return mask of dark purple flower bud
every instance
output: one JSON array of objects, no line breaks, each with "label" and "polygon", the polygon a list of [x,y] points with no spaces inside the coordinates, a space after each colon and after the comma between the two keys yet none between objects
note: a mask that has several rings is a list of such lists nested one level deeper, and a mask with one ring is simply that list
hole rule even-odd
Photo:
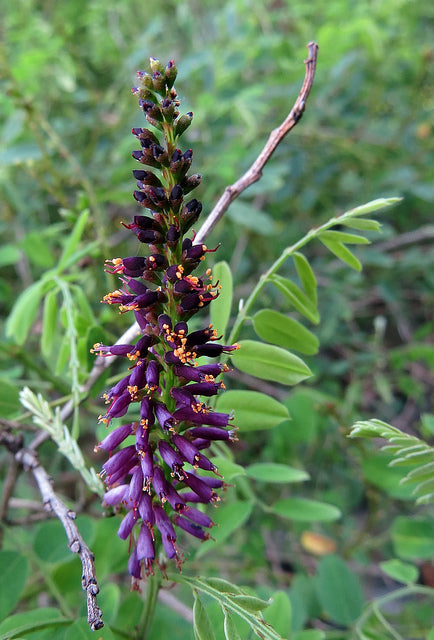
[{"label": "dark purple flower bud", "polygon": [[180,149],[175,149],[175,150],[172,155],[170,161],[170,170],[173,174],[174,173],[178,172],[181,168],[183,163],[183,157]]},{"label": "dark purple flower bud", "polygon": [[155,465],[153,472],[154,473],[152,482],[156,495],[160,498],[161,504],[165,502],[167,498],[166,489],[166,481],[163,470],[157,465]]},{"label": "dark purple flower bud", "polygon": [[158,317],[158,323],[161,335],[172,329],[172,322],[170,317],[166,314],[160,314]]},{"label": "dark purple flower bud", "polygon": [[158,231],[151,230],[140,231],[137,235],[139,241],[145,244],[149,244],[158,245],[164,243],[164,238],[163,234]]},{"label": "dark purple flower bud", "polygon": [[168,202],[165,189],[161,187],[151,187],[147,189],[148,196],[156,207],[161,208],[165,208],[168,206]]},{"label": "dark purple flower bud", "polygon": [[178,335],[183,337],[183,336],[187,334],[188,330],[188,326],[186,322],[182,321],[179,322],[178,321],[174,327],[174,332]]},{"label": "dark purple flower bud", "polygon": [[160,366],[156,360],[151,360],[148,365],[146,372],[146,384],[148,391],[155,391],[159,386],[159,374]]},{"label": "dark purple flower bud", "polygon": [[168,481],[166,484],[166,493],[167,501],[174,510],[179,512],[185,507],[185,503],[183,498]]},{"label": "dark purple flower bud", "polygon": [[[223,487],[224,483],[221,479],[217,478],[214,476],[202,476],[200,479],[207,485],[211,488],[213,489],[217,489]],[[194,472],[193,475],[197,475]]]},{"label": "dark purple flower bud", "polygon": [[90,351],[98,355],[103,357],[112,356],[122,356],[126,357],[133,347],[133,345],[127,344],[124,345],[120,344],[109,346],[104,345],[101,343],[95,343]]},{"label": "dark purple flower bud", "polygon": [[131,360],[135,360],[139,358],[145,358],[147,355],[149,347],[154,343],[154,338],[148,335],[144,335],[137,341],[136,345],[132,346],[127,357]]},{"label": "dark purple flower bud", "polygon": [[172,440],[173,442],[187,462],[188,462],[196,468],[200,468],[205,470],[217,472],[217,469],[213,463],[205,456],[204,456],[194,444],[179,434],[172,434]]},{"label": "dark purple flower bud", "polygon": [[128,572],[134,579],[135,577],[138,581],[141,577],[141,568],[139,560],[138,560],[136,548],[134,548],[129,558],[128,563]]},{"label": "dark purple flower bud", "polygon": [[170,389],[170,394],[176,401],[176,406],[183,405],[190,405],[194,400],[193,396],[189,391],[188,387],[174,387]]},{"label": "dark purple flower bud", "polygon": [[131,478],[129,491],[128,498],[136,508],[139,503],[140,499],[143,492],[143,474],[142,470],[139,465],[134,471]]},{"label": "dark purple flower bud", "polygon": [[143,524],[141,527],[137,542],[137,554],[138,560],[143,560],[152,562],[154,560],[155,556],[154,546],[151,532],[146,524]]},{"label": "dark purple flower bud", "polygon": [[149,429],[147,425],[137,423],[133,423],[136,425],[136,450],[139,452],[148,447],[149,443]]},{"label": "dark purple flower bud", "polygon": [[154,144],[152,147],[152,152],[154,157],[156,161],[162,165],[167,166],[170,164],[167,152],[165,149],[158,144]]},{"label": "dark purple flower bud", "polygon": [[165,268],[167,264],[166,258],[163,255],[156,253],[149,255],[146,259],[146,268],[148,271],[152,271]]},{"label": "dark purple flower bud", "polygon": [[217,496],[213,490],[200,478],[190,473],[185,472],[183,482],[195,493],[206,502],[216,501]]},{"label": "dark purple flower bud", "polygon": [[182,511],[183,515],[199,526],[203,526],[209,528],[211,528],[215,523],[206,514],[199,510],[193,507],[188,507]]},{"label": "dark purple flower bud", "polygon": [[128,538],[131,533],[134,526],[137,521],[139,513],[137,509],[133,509],[127,513],[123,519],[119,528],[117,534],[120,538],[124,540]]},{"label": "dark purple flower bud", "polygon": [[[216,427],[223,427],[227,426],[231,417],[230,414],[215,412],[208,409],[203,410],[204,407],[191,405],[193,407],[181,407],[173,413],[173,418],[178,421],[189,421],[199,425],[208,425]],[[201,437],[197,433],[197,437]]]},{"label": "dark purple flower bud", "polygon": [[170,205],[172,209],[175,213],[178,213],[181,204],[183,199],[183,190],[179,184],[176,184],[172,189],[170,193],[169,198]]},{"label": "dark purple flower bud", "polygon": [[[133,128],[132,130],[132,134],[136,136],[141,142],[145,140],[158,144],[158,139],[154,133],[149,129],[145,128]],[[142,178],[135,176],[138,179],[142,179]]]},{"label": "dark purple flower bud", "polygon": [[189,384],[186,388],[191,394],[195,395],[199,395],[209,397],[216,395],[220,390],[225,388],[223,382],[213,382],[202,382],[195,384]]},{"label": "dark purple flower bud", "polygon": [[152,121],[162,122],[163,118],[159,105],[156,104],[150,100],[139,100],[139,104],[142,108],[147,117],[148,121],[152,124]]},{"label": "dark purple flower bud", "polygon": [[133,434],[132,423],[130,423],[116,428],[101,441],[97,447],[109,452],[114,450],[118,446],[130,435]]},{"label": "dark purple flower bud", "polygon": [[198,449],[200,450],[211,447],[211,442],[212,441],[201,438],[196,438],[192,440],[192,444]]},{"label": "dark purple flower bud", "polygon": [[173,60],[170,60],[165,69],[164,75],[165,77],[165,81],[168,89],[170,90],[172,87],[175,81],[177,74],[177,69]]},{"label": "dark purple flower bud", "polygon": [[114,400],[120,396],[127,389],[129,382],[130,376],[128,375],[122,379],[108,391],[104,394],[104,398],[108,401]]},{"label": "dark purple flower bud", "polygon": [[182,496],[186,503],[204,504],[208,504],[210,502],[209,501],[200,497],[200,496],[193,492],[184,492],[183,491]]},{"label": "dark purple flower bud", "polygon": [[130,445],[111,456],[102,466],[103,469],[109,478],[119,469],[126,469],[125,475],[131,467],[135,464],[136,460],[136,451],[134,445]]},{"label": "dark purple flower bud", "polygon": [[154,71],[152,75],[152,80],[153,88],[159,93],[165,94],[166,90],[166,86],[165,79],[164,75],[158,71]]},{"label": "dark purple flower bud", "polygon": [[[154,507],[155,518],[156,524],[161,534],[163,543],[163,545],[165,540],[172,542],[172,543],[176,541],[176,534],[171,521],[162,507],[156,504]],[[174,551],[173,555],[168,555],[169,559],[176,555],[176,549],[172,544],[172,549],[169,545],[170,553]],[[167,553],[166,545],[164,545],[166,553]]]},{"label": "dark purple flower bud", "polygon": [[173,426],[174,418],[163,403],[156,402],[155,405],[155,415],[161,427],[166,430]]},{"label": "dark purple flower bud", "polygon": [[188,231],[190,228],[198,219],[202,210],[202,203],[194,199],[183,208],[180,215],[180,219],[182,227],[184,233]]},{"label": "dark purple flower bud", "polygon": [[170,225],[166,234],[166,242],[168,246],[173,248],[177,243],[180,237],[180,231],[174,224]]},{"label": "dark purple flower bud", "polygon": [[166,362],[167,364],[174,365],[178,364],[181,362],[178,356],[175,355],[173,351],[169,351],[164,354],[165,363]]},{"label": "dark purple flower bud", "polygon": [[146,374],[147,360],[138,360],[132,371],[130,377],[130,381],[128,389],[133,399],[136,397],[137,391],[141,389],[145,386],[146,382],[145,378]]},{"label": "dark purple flower bud", "polygon": [[142,495],[138,507],[139,513],[142,520],[145,523],[149,526],[152,526],[155,522],[155,517],[152,504],[152,500],[151,496],[147,493],[142,493]]},{"label": "dark purple flower bud", "polygon": [[129,490],[129,486],[127,484],[123,484],[115,487],[106,492],[103,497],[103,501],[106,505],[111,506],[116,506],[122,502],[127,500]]},{"label": "dark purple flower bud", "polygon": [[222,345],[213,343],[214,344],[200,344],[195,347],[195,350],[199,356],[203,355],[209,357],[219,357],[223,351],[227,352],[228,348],[231,351],[237,348],[236,347],[232,348],[226,347]]},{"label": "dark purple flower bud", "polygon": [[158,444],[158,448],[161,456],[164,462],[172,469],[172,473],[178,480],[182,480],[184,476],[184,473],[182,468],[184,464],[183,458],[164,440],[160,440]]},{"label": "dark purple flower bud", "polygon": [[143,474],[144,482],[144,487],[146,491],[150,492],[150,485],[152,481],[153,475],[153,456],[152,451],[149,446],[139,451],[140,462]]},{"label": "dark purple flower bud", "polygon": [[122,279],[132,292],[137,295],[141,295],[146,293],[150,290],[149,289],[146,285],[139,281],[132,278],[128,278],[126,279]]},{"label": "dark purple flower bud", "polygon": [[193,174],[190,176],[185,176],[182,181],[181,184],[182,189],[185,195],[192,191],[195,188],[201,183],[202,178],[200,174]]},{"label": "dark purple flower bud", "polygon": [[181,301],[177,308],[177,312],[181,315],[186,312],[198,310],[199,306],[204,306],[200,296],[198,293],[192,293],[186,295]]},{"label": "dark purple flower bud", "polygon": [[151,399],[147,396],[142,399],[141,404],[140,412],[141,420],[141,425],[146,429],[154,424],[155,420],[153,409],[154,409],[154,405]]},{"label": "dark purple flower bud", "polygon": [[237,440],[235,429],[230,430],[228,431],[224,429],[219,428],[210,426],[211,427],[194,427],[190,429],[186,432],[190,437],[195,438],[202,438],[210,440],[229,440],[233,441]]},{"label": "dark purple flower bud", "polygon": [[108,424],[112,418],[123,417],[121,416],[125,415],[131,402],[131,398],[130,394],[127,390],[113,402],[107,412],[104,416],[99,416],[99,421],[103,423]]},{"label": "dark purple flower bud", "polygon": [[191,124],[193,116],[193,112],[188,112],[188,113],[181,115],[177,120],[174,128],[174,132],[175,136],[181,136]]},{"label": "dark purple flower bud", "polygon": [[142,331],[143,331],[148,328],[149,323],[146,318],[144,313],[140,310],[134,310],[133,312],[135,316],[137,322],[141,330]]},{"label": "dark purple flower bud", "polygon": [[199,526],[190,522],[181,516],[176,514],[174,517],[174,523],[188,533],[202,540],[209,539],[209,534],[207,533]]}]

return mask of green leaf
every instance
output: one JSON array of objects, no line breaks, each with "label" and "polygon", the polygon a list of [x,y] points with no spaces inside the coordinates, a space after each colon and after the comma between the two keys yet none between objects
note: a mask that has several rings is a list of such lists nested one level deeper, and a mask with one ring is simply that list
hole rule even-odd
[{"label": "green leaf", "polygon": [[19,345],[23,345],[27,337],[28,333],[36,318],[39,306],[44,290],[46,282],[39,280],[26,289],[21,293],[16,301],[12,310],[6,322],[6,336],[14,338]]},{"label": "green leaf", "polygon": [[434,524],[432,520],[424,519],[419,519],[402,516],[398,516],[394,521],[392,526],[391,533],[393,543],[396,554],[402,558],[410,560],[428,560],[434,558]]},{"label": "green leaf", "polygon": [[350,228],[369,231],[370,230],[379,232],[381,229],[381,224],[377,220],[371,219],[351,218],[342,222],[342,224]]},{"label": "green leaf", "polygon": [[8,614],[12,611],[18,602],[25,586],[29,572],[28,559],[18,551],[0,550],[0,566],[2,569],[0,573],[0,591],[1,595],[0,602],[0,620],[4,620]]},{"label": "green leaf", "polygon": [[240,350],[231,353],[231,358],[235,366],[242,371],[258,378],[277,382],[288,385],[294,385],[311,376],[312,374],[309,368],[301,359],[287,351],[279,347],[258,342],[251,340],[245,340],[240,342]]},{"label": "green leaf", "polygon": [[341,512],[336,506],[313,500],[293,497],[295,498],[287,498],[279,500],[272,505],[271,511],[276,514],[292,520],[305,522],[320,521],[330,521],[335,520],[341,517]]},{"label": "green leaf", "polygon": [[287,408],[275,399],[267,395],[260,392],[243,390],[231,390],[221,394],[218,398],[216,406],[218,411],[229,413],[234,410],[235,422],[240,431],[250,431],[262,429],[270,429],[289,418],[289,413]]},{"label": "green leaf", "polygon": [[233,462],[227,458],[216,456],[218,457],[212,457],[213,464],[217,467],[218,471],[224,478],[226,482],[237,476],[241,475],[245,475],[245,471],[244,467]]},{"label": "green leaf", "polygon": [[241,640],[240,636],[230,613],[225,609],[223,609],[224,613],[224,631],[226,640]]},{"label": "green leaf", "polygon": [[294,349],[309,356],[318,353],[319,343],[317,337],[296,320],[278,312],[270,309],[265,309],[257,312],[253,318],[253,323],[255,331],[260,338],[268,342],[287,349]]},{"label": "green leaf", "polygon": [[212,529],[212,535],[215,540],[208,540],[202,543],[196,555],[197,558],[201,557],[217,544],[224,542],[234,531],[242,526],[246,522],[250,515],[253,507],[251,502],[238,500],[231,503],[226,504],[218,508],[213,515],[213,520],[218,526]]},{"label": "green leaf", "polygon": [[27,234],[20,243],[28,258],[34,265],[47,269],[53,266],[55,262],[54,256],[46,239],[41,232],[35,231]]},{"label": "green leaf", "polygon": [[275,591],[271,598],[271,602],[264,612],[264,618],[268,624],[269,624],[284,638],[288,638],[290,634],[292,613],[291,608],[291,603],[287,594],[283,591]]},{"label": "green leaf", "polygon": [[73,262],[70,259],[78,245],[85,228],[90,213],[89,209],[84,209],[76,220],[73,231],[68,235],[63,251],[56,269],[58,273],[60,273]]},{"label": "green leaf", "polygon": [[370,244],[370,241],[366,238],[362,236],[356,234],[352,234],[339,231],[326,230],[317,235],[321,241],[325,240],[330,242],[334,242],[346,244]]},{"label": "green leaf", "polygon": [[314,324],[319,324],[320,317],[316,306],[308,296],[294,283],[290,280],[274,274],[269,280],[288,300],[297,311],[308,319]]},{"label": "green leaf", "polygon": [[248,466],[245,471],[248,476],[258,481],[278,483],[288,483],[301,482],[309,479],[309,474],[302,470],[291,467],[283,464],[273,463],[255,463]]},{"label": "green leaf", "polygon": [[232,601],[241,607],[246,611],[253,613],[258,613],[260,612],[269,606],[269,602],[254,596],[241,594],[239,595],[232,596]]},{"label": "green leaf", "polygon": [[407,584],[416,583],[419,574],[419,571],[417,567],[411,564],[402,561],[398,559],[393,559],[379,563],[382,571],[395,580]]},{"label": "green leaf", "polygon": [[334,555],[323,557],[318,565],[317,580],[317,592],[320,603],[324,611],[334,622],[344,625],[349,625],[359,617],[362,611],[363,603],[363,594],[357,577],[348,567],[344,560],[338,556]]},{"label": "green leaf", "polygon": [[57,321],[57,317],[59,308],[57,300],[57,290],[52,290],[47,293],[44,302],[42,327],[41,348],[42,352],[45,357],[49,357],[53,343]]},{"label": "green leaf", "polygon": [[19,390],[16,384],[13,384],[4,378],[0,378],[0,415],[4,418],[12,418],[21,412],[21,406],[19,398]]},{"label": "green leaf", "polygon": [[228,594],[237,595],[242,593],[242,590],[237,586],[224,579],[215,577],[208,578],[202,578],[203,582],[215,589],[221,593]]},{"label": "green leaf", "polygon": [[338,258],[352,268],[358,271],[362,271],[362,266],[360,262],[348,248],[344,245],[342,243],[329,240],[324,239],[326,238],[319,237],[322,243]]},{"label": "green leaf", "polygon": [[195,599],[193,609],[193,621],[195,640],[215,640],[215,634],[209,617],[199,598],[196,593],[194,593]]},{"label": "green leaf", "polygon": [[317,301],[317,283],[315,275],[310,264],[304,255],[298,252],[296,252],[292,255],[297,272],[307,296],[311,299],[316,307]]},{"label": "green leaf", "polygon": [[392,197],[388,198],[382,198],[376,199],[365,204],[357,207],[345,213],[342,217],[356,217],[364,215],[384,208],[392,206],[402,201],[402,198],[398,197]]},{"label": "green leaf", "polygon": [[217,299],[212,302],[210,313],[211,321],[218,334],[225,334],[230,317],[232,304],[233,292],[232,274],[228,262],[222,261],[214,265],[212,272],[214,282],[219,281],[222,288]]},{"label": "green leaf", "polygon": [[37,609],[14,615],[4,620],[0,624],[0,640],[11,640],[19,636],[24,636],[28,632],[45,628],[54,628],[72,622],[62,616],[61,612],[54,608],[37,608]]}]

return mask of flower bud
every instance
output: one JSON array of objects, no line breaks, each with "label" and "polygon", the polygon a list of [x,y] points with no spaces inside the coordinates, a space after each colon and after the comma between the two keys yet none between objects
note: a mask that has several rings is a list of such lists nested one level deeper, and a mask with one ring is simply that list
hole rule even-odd
[{"label": "flower bud", "polygon": [[189,112],[182,115],[176,120],[174,127],[174,133],[176,137],[181,136],[187,129],[190,125],[192,121],[193,117],[193,112]]}]

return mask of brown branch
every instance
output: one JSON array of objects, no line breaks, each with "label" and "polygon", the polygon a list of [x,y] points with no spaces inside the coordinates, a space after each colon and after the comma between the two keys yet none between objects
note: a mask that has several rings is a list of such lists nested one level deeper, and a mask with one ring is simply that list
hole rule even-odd
[{"label": "brown branch", "polygon": [[261,178],[263,169],[277,147],[286,135],[292,130],[302,117],[314,80],[317,58],[318,46],[315,42],[311,42],[307,45],[309,56],[305,61],[306,69],[304,81],[299,94],[289,114],[282,124],[272,131],[264,147],[247,172],[232,185],[228,186],[202,226],[195,239],[195,243],[203,242],[222,217],[232,202],[249,186]]},{"label": "brown branch", "polygon": [[85,543],[74,521],[76,514],[65,505],[53,491],[51,478],[39,462],[35,452],[24,448],[22,437],[12,434],[10,430],[5,429],[0,432],[0,444],[4,445],[14,456],[15,460],[27,471],[31,471],[38,485],[45,511],[54,513],[60,520],[65,530],[71,552],[79,555],[83,569],[82,578],[82,588],[86,591],[87,599],[87,620],[92,631],[103,628],[102,613],[96,602],[96,597],[99,591],[95,573],[94,556]]}]

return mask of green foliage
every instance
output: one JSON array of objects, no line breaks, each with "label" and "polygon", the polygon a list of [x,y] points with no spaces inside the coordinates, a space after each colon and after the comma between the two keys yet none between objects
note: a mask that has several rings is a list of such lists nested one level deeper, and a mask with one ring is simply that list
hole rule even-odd
[{"label": "green foliage", "polygon": [[373,438],[378,437],[388,440],[389,444],[382,448],[394,456],[388,465],[395,467],[413,467],[400,481],[400,485],[409,485],[413,487],[412,493],[416,499],[416,504],[426,504],[434,502],[434,448],[421,440],[379,420],[372,420],[357,423],[353,426],[350,437],[358,437]]},{"label": "green foliage", "polygon": [[[114,319],[98,301],[115,279],[102,273],[101,262],[115,255],[131,255],[132,245],[118,235],[119,222],[131,213],[131,140],[128,129],[142,123],[128,92],[136,69],[143,66],[149,53],[179,62],[182,106],[194,111],[195,128],[186,132],[204,178],[199,196],[208,212],[226,186],[236,180],[255,159],[271,130],[285,118],[301,84],[306,43],[314,36],[319,43],[319,71],[302,122],[276,150],[261,179],[234,202],[207,242],[211,248],[222,242],[212,274],[224,286],[209,318],[228,343],[241,337],[247,348],[234,354],[233,365],[243,371],[243,388],[232,372],[226,381],[229,391],[218,398],[217,409],[234,412],[240,443],[213,447],[213,461],[230,484],[212,517],[219,525],[210,531],[215,538],[192,550],[173,593],[191,608],[196,588],[217,640],[236,640],[273,632],[291,640],[431,637],[432,590],[415,583],[421,562],[432,561],[433,423],[429,401],[429,368],[433,365],[432,330],[433,251],[431,159],[432,155],[431,16],[422,3],[316,2],[283,1],[159,2],[80,0],[64,3],[25,2],[5,5],[1,49],[0,191],[2,200],[0,301],[5,318],[0,348],[0,405],[2,418],[30,422],[19,404],[18,390],[26,386],[36,391],[25,407],[54,440],[40,447],[38,454],[68,504],[87,513],[82,532],[95,554],[105,625],[100,638],[142,638],[144,602],[138,593],[130,593],[125,573],[127,546],[117,538],[118,516],[101,518],[102,509],[86,490],[102,486],[95,474],[95,418],[101,411],[101,394],[119,379],[117,365],[94,384],[87,398],[79,391],[95,361],[89,350],[95,341],[115,342],[127,327],[124,315]],[[21,473],[7,514],[2,513],[3,543],[0,638],[89,638],[78,560],[69,551],[60,524],[21,525],[40,518],[38,492]],[[191,640],[191,626],[166,604],[158,603],[149,639],[171,636]],[[346,439],[346,425],[373,414],[409,429],[412,437],[383,423],[362,420],[367,438],[382,437],[393,447],[379,454],[372,443]],[[335,546],[335,555],[323,557],[304,547],[305,531]],[[382,224],[368,217],[396,200],[374,199],[386,193],[405,197],[398,208],[384,215]],[[72,425],[60,420],[55,407],[69,400],[81,411]],[[221,575],[250,587],[242,590],[210,575]],[[2,454],[1,481],[6,481],[9,458]],[[339,216],[349,204],[367,200],[371,202]],[[365,594],[365,609],[360,613],[360,581]],[[272,597],[272,603],[261,614],[255,609]],[[188,575],[207,576],[199,586]],[[305,378],[301,389],[288,386]]]}]

